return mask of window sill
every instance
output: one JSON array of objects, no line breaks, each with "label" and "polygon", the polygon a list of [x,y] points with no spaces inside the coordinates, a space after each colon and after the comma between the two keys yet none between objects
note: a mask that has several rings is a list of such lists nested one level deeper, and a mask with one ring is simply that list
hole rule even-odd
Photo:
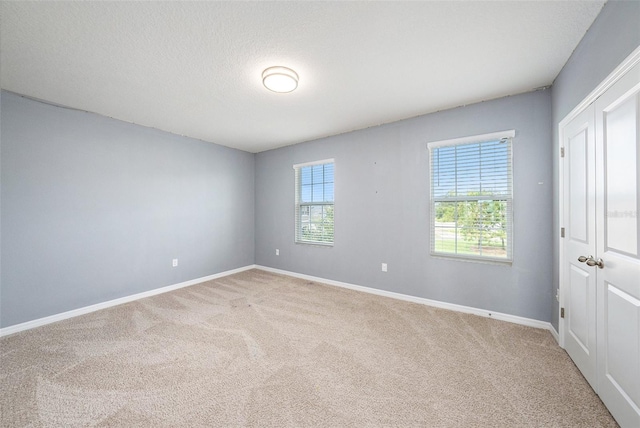
[{"label": "window sill", "polygon": [[313,241],[295,241],[295,244],[307,245],[311,246],[324,247],[333,247],[334,243],[319,242]]},{"label": "window sill", "polygon": [[482,257],[472,257],[460,255],[455,255],[443,253],[433,253],[433,252],[429,254],[435,258],[449,260],[475,263],[496,265],[509,266],[513,265],[513,259],[480,258]]}]

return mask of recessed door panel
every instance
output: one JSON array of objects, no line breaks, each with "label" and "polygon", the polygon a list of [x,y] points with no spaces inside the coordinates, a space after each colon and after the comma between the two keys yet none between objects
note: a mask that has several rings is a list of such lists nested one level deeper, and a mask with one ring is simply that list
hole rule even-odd
[{"label": "recessed door panel", "polygon": [[636,408],[640,407],[640,357],[640,307],[640,300],[624,292],[613,284],[605,284],[607,288],[606,301],[606,338],[602,338],[606,341],[606,350],[605,373],[608,379],[619,392],[627,396],[630,404]]},{"label": "recessed door panel", "polygon": [[638,200],[637,139],[638,95],[635,94],[603,113],[605,168],[606,197],[604,201],[606,210],[605,235],[607,249],[638,257]]},{"label": "recessed door panel", "polygon": [[595,290],[589,285],[589,275],[582,270],[574,266],[571,266],[570,280],[571,296],[567,316],[568,318],[569,332],[583,349],[586,354],[589,354],[590,343],[589,336],[589,312],[595,310],[593,299],[588,295]]},{"label": "recessed door panel", "polygon": [[588,203],[587,197],[589,188],[588,183],[588,154],[587,149],[589,129],[586,122],[576,135],[568,139],[569,165],[569,176],[570,174],[569,189],[570,237],[571,239],[586,243],[588,240],[588,219],[589,213],[587,209]]}]

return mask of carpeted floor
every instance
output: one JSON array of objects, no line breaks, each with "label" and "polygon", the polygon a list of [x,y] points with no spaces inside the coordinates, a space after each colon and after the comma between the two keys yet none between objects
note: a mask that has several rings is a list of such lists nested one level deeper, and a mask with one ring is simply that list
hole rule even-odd
[{"label": "carpeted floor", "polygon": [[256,270],[245,272],[1,338],[1,425],[5,427],[142,426],[155,427],[233,427],[238,426],[295,427],[503,427],[600,427],[617,425],[568,357],[547,331],[338,288]]}]

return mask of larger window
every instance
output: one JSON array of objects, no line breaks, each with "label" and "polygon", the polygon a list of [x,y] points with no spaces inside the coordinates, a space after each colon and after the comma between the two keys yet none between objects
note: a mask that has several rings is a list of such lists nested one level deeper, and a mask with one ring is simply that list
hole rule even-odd
[{"label": "larger window", "polygon": [[304,243],[326,245],[332,245],[334,241],[334,159],[330,159],[309,163],[294,165],[295,175],[295,240],[299,243]]},{"label": "larger window", "polygon": [[512,217],[512,139],[515,134],[514,130],[458,139],[429,143],[431,203],[431,253],[435,255],[475,259],[502,261],[511,261],[513,236]]}]

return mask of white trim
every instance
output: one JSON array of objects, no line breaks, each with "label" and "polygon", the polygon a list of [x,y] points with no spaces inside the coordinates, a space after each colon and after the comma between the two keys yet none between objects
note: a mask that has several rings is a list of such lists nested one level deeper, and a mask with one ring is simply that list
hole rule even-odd
[{"label": "white trim", "polygon": [[559,127],[564,126],[573,119],[597,99],[601,95],[612,86],[624,75],[640,61],[640,46],[639,46],[624,60],[584,99],[560,122]]},{"label": "white trim", "polygon": [[499,140],[503,138],[513,138],[515,135],[515,130],[504,130],[506,131],[495,132],[486,134],[471,136],[457,138],[445,140],[431,142],[427,143],[427,148],[432,148],[462,144],[469,143],[477,143],[490,141]]},{"label": "white trim", "polygon": [[293,169],[298,169],[304,167],[318,165],[324,164],[335,163],[335,159],[327,159],[323,160],[308,162],[296,164],[293,165]]},{"label": "white trim", "polygon": [[559,344],[559,334],[550,322],[549,324],[549,330],[552,335],[558,344]]},{"label": "white trim", "polygon": [[255,265],[255,268],[266,271],[330,285],[367,293],[391,298],[425,305],[490,318],[522,325],[551,331],[551,334],[556,338],[552,325],[548,322],[507,314],[471,307],[434,300],[393,292],[327,279],[259,265]]},{"label": "white trim", "polygon": [[0,329],[0,337],[31,329],[59,321],[82,315],[133,301],[160,294],[208,281],[256,268],[256,265],[249,265],[243,267],[175,284],[124,297],[111,300],[53,315],[25,322]]},{"label": "white trim", "polygon": [[[558,210],[559,220],[558,231],[554,232],[559,233],[561,228],[565,226],[563,223],[565,206],[564,205],[564,158],[560,157],[560,151],[563,147],[564,137],[564,128],[574,119],[595,101],[631,69],[640,62],[640,45],[627,57],[584,99],[568,114],[562,119],[558,125],[558,151],[557,156],[560,158],[558,171]],[[558,257],[559,268],[558,271],[558,293],[559,297],[558,314],[564,305],[564,295],[566,290],[563,285],[564,265],[564,238],[560,237],[558,245],[559,252]],[[558,334],[558,343],[564,349],[565,335],[565,324],[563,318],[558,318],[559,333]]]},{"label": "white trim", "polygon": [[18,324],[0,329],[0,337],[5,336],[82,315],[137,300],[168,292],[249,270],[256,269],[322,283],[362,292],[459,312],[472,314],[484,317],[492,318],[517,324],[548,330],[558,342],[558,334],[550,323],[533,319],[476,308],[444,302],[407,295],[318,277],[293,272],[259,265],[248,265],[243,267],[207,276],[112,300],[80,308],[54,315]]}]

